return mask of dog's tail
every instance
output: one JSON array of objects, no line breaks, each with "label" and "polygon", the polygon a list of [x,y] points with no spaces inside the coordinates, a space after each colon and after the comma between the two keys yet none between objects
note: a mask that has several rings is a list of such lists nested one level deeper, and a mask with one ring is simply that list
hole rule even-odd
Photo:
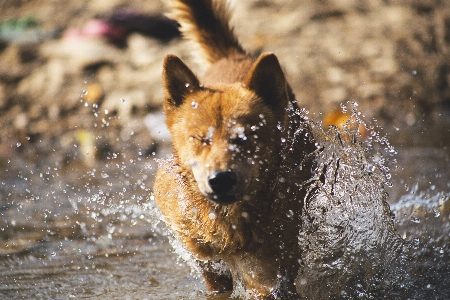
[{"label": "dog's tail", "polygon": [[235,55],[245,55],[246,53],[239,43],[230,24],[230,11],[228,1],[220,0],[165,0],[170,10],[168,16],[174,19],[180,23],[183,34],[186,38],[192,40],[198,44],[207,63],[212,64],[220,59],[229,57]]}]

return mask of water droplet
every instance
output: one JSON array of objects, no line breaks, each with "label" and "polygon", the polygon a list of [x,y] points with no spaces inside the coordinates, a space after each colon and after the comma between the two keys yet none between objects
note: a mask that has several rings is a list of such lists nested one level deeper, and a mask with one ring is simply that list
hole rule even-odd
[{"label": "water droplet", "polygon": [[191,104],[192,108],[197,109],[199,105],[198,102],[194,101],[193,100]]},{"label": "water droplet", "polygon": [[234,151],[237,150],[237,145],[233,144],[229,144],[228,148],[230,151]]},{"label": "water droplet", "polygon": [[413,216],[410,218],[411,222],[416,223],[420,223],[421,222],[420,219],[414,216]]},{"label": "water droplet", "polygon": [[288,218],[292,218],[294,216],[294,212],[292,210],[288,210],[288,213],[286,214]]},{"label": "water droplet", "polygon": [[187,88],[191,86],[190,85],[189,83],[185,83],[185,87]]}]

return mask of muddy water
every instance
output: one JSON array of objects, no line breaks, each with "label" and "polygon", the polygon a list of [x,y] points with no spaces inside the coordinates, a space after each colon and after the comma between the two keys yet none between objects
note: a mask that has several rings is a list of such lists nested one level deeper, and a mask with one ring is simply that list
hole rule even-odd
[{"label": "muddy water", "polygon": [[[138,153],[118,154],[94,165],[86,166],[81,159],[63,165],[59,159],[51,153],[32,158],[19,156],[1,160],[0,187],[0,299],[69,299],[73,298],[108,299],[226,299],[229,295],[208,295],[201,279],[173,251],[169,244],[166,229],[159,221],[158,214],[151,196],[151,190],[156,164],[153,156],[145,156]],[[395,226],[407,243],[397,247],[400,253],[383,266],[389,275],[369,280],[363,280],[371,269],[375,273],[380,264],[364,265],[362,274],[356,266],[363,256],[379,260],[380,256],[355,251],[359,244],[364,244],[360,228],[373,221],[373,215],[364,216],[364,211],[373,212],[368,198],[369,207],[351,207],[355,213],[351,219],[360,221],[349,231],[343,231],[343,235],[350,236],[356,232],[352,243],[345,244],[347,251],[336,260],[324,260],[320,255],[303,257],[306,277],[300,284],[314,281],[314,289],[302,288],[308,299],[315,299],[315,291],[336,289],[335,274],[344,274],[347,288],[323,294],[327,297],[368,299],[383,297],[403,299],[447,299],[450,294],[450,237],[449,206],[450,149],[438,136],[450,136],[447,126],[432,130],[417,129],[413,135],[423,137],[417,141],[409,139],[411,132],[396,132],[391,138],[398,154],[390,158],[392,181],[388,201],[396,215]],[[310,251],[320,249],[325,256],[334,241],[343,241],[342,235],[334,235],[330,243],[321,244],[320,236],[309,243],[318,242]],[[157,156],[164,157],[169,149],[158,152]],[[380,245],[375,245],[375,253],[383,252]],[[330,216],[341,212],[329,211]]]}]

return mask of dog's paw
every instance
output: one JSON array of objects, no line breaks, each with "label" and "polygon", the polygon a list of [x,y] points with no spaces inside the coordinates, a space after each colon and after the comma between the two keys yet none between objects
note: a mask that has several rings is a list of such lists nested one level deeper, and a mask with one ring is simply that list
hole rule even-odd
[{"label": "dog's paw", "polygon": [[204,262],[198,261],[200,268],[201,266],[203,276],[208,290],[211,292],[222,293],[233,290],[233,282],[231,274],[227,265],[222,261],[212,262],[214,261],[208,261]]}]

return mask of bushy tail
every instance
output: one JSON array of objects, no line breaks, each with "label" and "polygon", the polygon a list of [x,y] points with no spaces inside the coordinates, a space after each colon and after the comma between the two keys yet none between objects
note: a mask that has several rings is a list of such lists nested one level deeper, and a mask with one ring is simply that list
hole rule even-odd
[{"label": "bushy tail", "polygon": [[229,57],[238,54],[245,54],[245,52],[239,43],[230,24],[230,11],[227,0],[165,0],[170,10],[168,16],[174,19],[180,23],[183,34],[186,38],[192,40],[198,44],[203,55],[202,57],[210,64],[212,64],[220,59]]}]

